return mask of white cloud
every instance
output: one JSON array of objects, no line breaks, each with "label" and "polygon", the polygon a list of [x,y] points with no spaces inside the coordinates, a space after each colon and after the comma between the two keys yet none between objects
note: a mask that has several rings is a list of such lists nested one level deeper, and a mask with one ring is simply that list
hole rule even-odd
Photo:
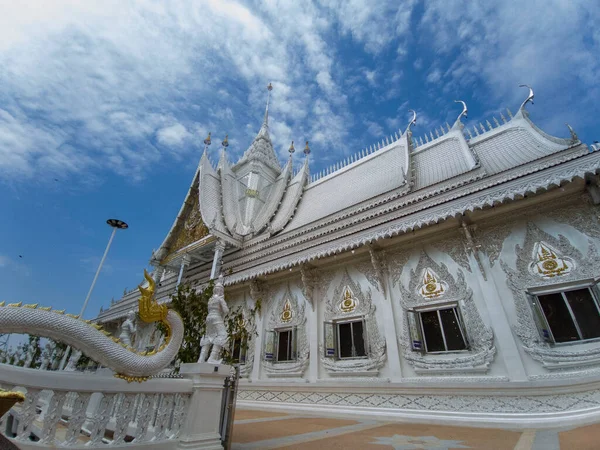
[{"label": "white cloud", "polygon": [[157,132],[157,140],[162,144],[168,146],[178,146],[182,145],[185,140],[192,135],[187,130],[182,124],[178,123],[173,125],[161,128]]},{"label": "white cloud", "polygon": [[442,74],[442,72],[437,68],[433,68],[429,73],[426,78],[427,83],[432,83],[434,84],[439,82],[441,78]]},{"label": "white cloud", "polygon": [[376,137],[381,137],[384,133],[384,131],[382,127],[378,124],[372,121],[366,121],[365,124],[367,125],[367,129],[370,134]]},{"label": "white cloud", "polygon": [[[230,133],[232,158],[240,154],[258,130],[266,96],[265,84],[273,81],[271,111],[273,136],[277,148],[287,148],[290,139],[314,141],[313,153],[345,152],[357,134],[351,132],[359,112],[350,110],[348,99],[365,93],[365,84],[380,85],[382,94],[374,95],[376,105],[411,93],[400,86],[398,62],[417,44],[426,50],[405,65],[419,71],[430,66],[426,79],[429,91],[438,87],[448,94],[470,90],[481,80],[488,87],[473,94],[513,103],[524,96],[515,86],[524,81],[534,85],[538,98],[546,95],[560,111],[576,98],[589,107],[600,94],[600,31],[589,24],[600,23],[600,10],[587,0],[536,0],[515,6],[514,2],[423,2],[423,18],[414,18],[416,1],[318,0],[302,2],[275,0],[248,3],[231,0],[184,0],[166,3],[138,0],[133,2],[54,0],[52,4],[31,0],[16,2],[2,2],[0,10],[0,178],[30,180],[38,173],[53,171],[63,175],[109,171],[139,181],[156,162],[190,155],[202,141],[191,136],[211,130],[216,136]],[[388,49],[396,61],[356,68],[336,44],[340,32],[375,59]],[[581,113],[576,111],[582,122],[594,120],[593,115]],[[352,77],[365,75],[367,83],[351,83]],[[393,117],[384,124],[398,123]]]},{"label": "white cloud", "polygon": [[0,269],[11,271],[15,274],[23,276],[29,276],[31,272],[28,266],[24,263],[19,260],[15,260],[9,257],[4,255],[0,255]]}]

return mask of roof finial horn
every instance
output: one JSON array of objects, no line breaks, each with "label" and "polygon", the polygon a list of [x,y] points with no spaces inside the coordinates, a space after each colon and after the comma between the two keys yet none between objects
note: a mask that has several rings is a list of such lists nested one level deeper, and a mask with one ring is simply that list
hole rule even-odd
[{"label": "roof finial horn", "polygon": [[526,84],[521,84],[523,85],[519,85],[519,87],[525,87],[529,88],[529,94],[525,101],[521,104],[520,109],[521,110],[523,110],[525,106],[528,102],[531,102],[533,104],[534,95],[534,91],[532,87],[531,86]]},{"label": "roof finial horn", "polygon": [[406,134],[409,130],[410,131],[411,126],[415,126],[416,125],[416,121],[417,115],[416,111],[409,109],[409,112],[412,112],[413,115],[406,128],[405,132]]},{"label": "roof finial horn", "polygon": [[458,116],[453,126],[453,127],[458,125],[460,122],[461,117],[463,117],[463,115],[466,119],[468,115],[468,110],[467,106],[465,102],[461,100],[456,100],[453,102],[457,103],[461,103],[463,107],[463,109],[459,115]]}]

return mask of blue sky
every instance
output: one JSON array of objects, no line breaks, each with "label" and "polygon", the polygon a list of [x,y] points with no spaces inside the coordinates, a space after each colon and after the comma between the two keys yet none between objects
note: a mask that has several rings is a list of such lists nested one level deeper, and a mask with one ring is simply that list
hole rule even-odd
[{"label": "blue sky", "polygon": [[214,160],[222,138],[229,133],[229,158],[234,161],[244,152],[261,125],[268,81],[274,85],[270,110],[271,135],[282,160],[292,139],[300,150],[307,139],[311,144],[311,171],[318,171],[406,126],[409,107],[418,111],[416,137],[455,119],[461,110],[455,99],[467,101],[470,126],[489,119],[507,106],[515,113],[528,92],[517,85],[527,83],[535,87],[535,104],[528,106],[532,119],[548,133],[568,137],[567,121],[587,144],[600,139],[600,8],[595,0],[469,1],[392,1],[350,0],[237,2],[233,1],[40,1],[0,1],[0,194],[0,300],[38,302],[78,313],[111,232],[105,220],[113,217],[128,221],[130,229],[118,232],[86,314],[88,318],[139,282],[153,249],[160,245],[180,207],[202,151],[202,141],[209,130],[214,138],[210,151]]}]

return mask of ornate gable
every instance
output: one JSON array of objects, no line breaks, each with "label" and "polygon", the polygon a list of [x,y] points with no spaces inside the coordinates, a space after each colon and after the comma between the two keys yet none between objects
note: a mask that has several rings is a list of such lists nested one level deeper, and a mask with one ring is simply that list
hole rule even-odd
[{"label": "ornate gable", "polygon": [[173,253],[205,237],[209,234],[209,230],[204,223],[199,209],[198,190],[193,187],[189,197],[189,206],[186,217],[179,229],[174,238],[173,243],[170,247],[170,252]]},{"label": "ornate gable", "polygon": [[516,333],[522,341],[524,349],[536,360],[541,362],[549,369],[559,369],[561,363],[567,363],[571,365],[575,362],[584,365],[594,363],[600,364],[600,348],[579,350],[572,346],[563,349],[552,347],[540,337],[527,291],[532,289],[559,284],[563,286],[593,280],[600,272],[597,249],[590,239],[586,257],[562,235],[555,237],[544,231],[532,222],[528,222],[524,241],[522,246],[518,244],[515,246],[516,262],[516,269],[511,268],[504,260],[500,259],[500,264],[507,276],[507,283],[513,294],[517,321],[514,326]]},{"label": "ornate gable", "polygon": [[344,270],[343,276],[331,297],[326,298],[324,315],[326,321],[364,317],[366,328],[368,346],[366,359],[338,360],[325,357],[323,345],[320,344],[320,356],[321,362],[328,371],[333,374],[364,375],[376,375],[385,362],[387,356],[385,339],[380,335],[375,313],[375,306],[372,302],[370,289],[363,293],[359,284],[353,281],[347,270]]},{"label": "ornate gable", "polygon": [[[472,290],[467,286],[463,272],[459,269],[456,280],[451,274],[445,264],[436,262],[422,250],[416,268],[411,270],[408,289],[399,281],[401,298],[403,330],[399,342],[407,361],[417,369],[434,370],[438,372],[475,371],[486,371],[489,365],[493,361],[496,351],[493,340],[493,331],[485,325],[474,301]],[[420,306],[453,303],[458,305],[464,319],[464,325],[470,346],[469,351],[462,354],[446,355],[442,356],[423,354],[413,351],[411,344],[411,336],[408,318],[408,311]]]},{"label": "ornate gable", "polygon": [[301,377],[308,365],[309,349],[309,345],[307,335],[305,310],[306,302],[300,302],[297,296],[292,293],[288,283],[285,291],[281,297],[277,299],[272,299],[270,291],[269,314],[266,324],[266,334],[280,328],[294,328],[296,333],[296,345],[297,353],[296,360],[288,362],[277,362],[263,361],[263,366],[269,377]]}]

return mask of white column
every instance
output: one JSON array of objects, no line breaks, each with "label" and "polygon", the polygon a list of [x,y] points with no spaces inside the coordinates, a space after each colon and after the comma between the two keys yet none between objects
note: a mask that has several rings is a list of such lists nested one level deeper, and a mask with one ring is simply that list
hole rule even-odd
[{"label": "white column", "polygon": [[[491,319],[491,324],[494,334],[494,340],[495,344],[500,350],[510,381],[527,381],[528,377],[513,333],[505,310],[504,309],[502,300],[498,294],[498,289],[496,285],[496,281],[487,257],[483,252],[479,251],[480,260],[485,271],[486,269],[488,281],[484,281],[480,272],[477,277],[484,301]],[[471,267],[479,267],[471,251],[469,253],[469,260]]]},{"label": "white column", "polygon": [[313,292],[313,298],[311,301],[313,306],[310,312],[308,323],[309,327],[308,329],[309,337],[309,347],[310,351],[309,356],[309,369],[308,378],[309,382],[316,382],[319,377],[319,338],[322,333],[318,318],[318,305],[315,300],[315,296]]},{"label": "white column", "polygon": [[[263,310],[259,316],[257,312],[256,321],[256,330],[258,334],[255,339],[254,342],[255,347],[254,352],[254,358],[252,372],[251,377],[251,381],[258,381],[260,376],[260,369],[263,357],[263,352],[264,332],[265,334],[264,325],[264,318],[267,313]],[[265,307],[265,303],[263,300],[263,308]]]},{"label": "white column", "polygon": [[220,273],[222,256],[225,248],[225,243],[219,240],[215,245],[215,249],[213,261],[210,278],[214,279],[218,277]]},{"label": "white column", "polygon": [[192,363],[190,364],[182,364],[180,368],[180,374],[185,378],[191,379],[193,384],[193,392],[188,411],[185,417],[185,422],[181,430],[177,449],[210,450],[222,450],[219,430],[222,394],[224,387],[224,380],[230,374],[231,366],[225,365],[217,365],[206,363]]},{"label": "white column", "polygon": [[389,281],[389,276],[384,275],[382,281],[385,286],[387,294],[382,294],[383,298],[382,306],[384,321],[383,323],[386,343],[387,358],[390,371],[390,380],[393,382],[399,382],[402,378],[402,372],[400,360],[400,354],[398,346],[398,336],[394,317],[395,317],[392,304],[391,285]]}]

